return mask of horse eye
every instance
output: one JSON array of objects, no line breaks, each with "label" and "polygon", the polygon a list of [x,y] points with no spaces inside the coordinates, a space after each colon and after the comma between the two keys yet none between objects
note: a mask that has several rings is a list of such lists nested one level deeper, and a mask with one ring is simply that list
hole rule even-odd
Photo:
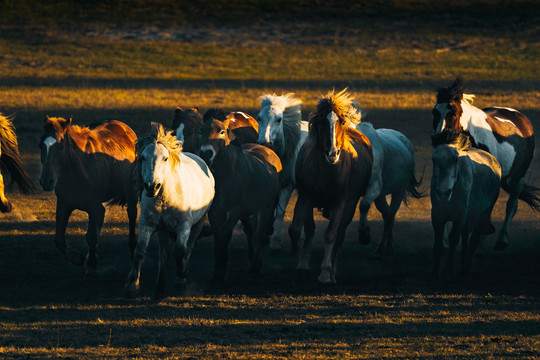
[{"label": "horse eye", "polygon": [[220,135],[225,135],[225,130],[221,130],[220,133]]},{"label": "horse eye", "polygon": [[342,126],[345,126],[346,123],[344,119],[341,123]]},{"label": "horse eye", "polygon": [[168,161],[168,157],[166,157],[165,156],[164,161]]},{"label": "horse eye", "polygon": [[276,121],[278,123],[280,123],[282,119],[283,118],[277,118]]},{"label": "horse eye", "polygon": [[140,160],[143,161],[145,160],[145,157],[144,156],[140,156]]}]

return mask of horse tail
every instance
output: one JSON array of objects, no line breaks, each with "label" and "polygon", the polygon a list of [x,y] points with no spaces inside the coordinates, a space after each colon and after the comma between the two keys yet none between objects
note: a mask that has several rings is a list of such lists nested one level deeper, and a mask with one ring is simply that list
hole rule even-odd
[{"label": "horse tail", "polygon": [[416,198],[418,199],[426,196],[426,188],[422,187],[422,183],[425,171],[425,166],[424,166],[421,177],[417,180],[414,173],[412,175],[409,180],[405,195],[403,199],[403,203],[408,206],[408,201],[410,197]]},{"label": "horse tail", "polygon": [[10,118],[0,114],[0,168],[5,169],[11,176],[11,183],[16,182],[19,188],[22,193],[30,193],[35,187],[29,175],[23,167],[18,148],[18,143],[14,127]]},{"label": "horse tail", "polygon": [[529,205],[534,211],[539,212],[540,212],[540,198],[534,193],[540,191],[540,188],[537,188],[531,185],[525,184],[524,187],[519,196],[519,198]]}]

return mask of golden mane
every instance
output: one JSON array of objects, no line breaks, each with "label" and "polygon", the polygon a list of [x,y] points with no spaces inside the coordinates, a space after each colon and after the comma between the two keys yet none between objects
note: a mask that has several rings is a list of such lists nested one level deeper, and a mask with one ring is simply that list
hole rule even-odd
[{"label": "golden mane", "polygon": [[326,99],[330,102],[332,107],[342,113],[345,120],[357,126],[361,121],[361,113],[353,106],[354,100],[351,94],[347,92],[348,88],[346,88],[341,91],[337,93],[333,90],[322,97],[322,100]]},{"label": "golden mane", "polygon": [[182,149],[182,143],[174,135],[174,131],[165,131],[164,127],[160,123],[152,122],[151,125],[151,130],[149,134],[142,138],[137,140],[136,147],[136,152],[138,156],[149,144],[160,144],[164,146],[169,153],[169,158],[171,162],[171,166],[174,167],[180,162],[180,156]]}]

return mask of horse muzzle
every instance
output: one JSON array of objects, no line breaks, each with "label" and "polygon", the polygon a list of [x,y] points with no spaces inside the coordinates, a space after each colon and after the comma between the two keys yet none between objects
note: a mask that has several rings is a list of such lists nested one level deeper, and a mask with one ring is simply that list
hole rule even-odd
[{"label": "horse muzzle", "polygon": [[341,150],[339,149],[331,149],[325,151],[325,155],[328,162],[333,165],[337,163],[339,161]]},{"label": "horse muzzle", "polygon": [[443,190],[435,190],[435,195],[437,199],[438,200],[447,202],[451,200],[452,194],[452,189],[441,191]]},{"label": "horse muzzle", "polygon": [[44,179],[43,176],[40,180],[40,184],[43,190],[46,191],[51,191],[55,189],[56,183],[55,179],[51,178],[47,179]]},{"label": "horse muzzle", "polygon": [[146,182],[144,185],[146,192],[146,196],[150,198],[152,198],[156,197],[159,193],[162,187],[163,186],[159,183],[156,183]]},{"label": "horse muzzle", "polygon": [[211,145],[202,145],[200,149],[200,155],[203,160],[209,165],[212,165],[214,159],[216,155],[216,153],[214,149]]}]

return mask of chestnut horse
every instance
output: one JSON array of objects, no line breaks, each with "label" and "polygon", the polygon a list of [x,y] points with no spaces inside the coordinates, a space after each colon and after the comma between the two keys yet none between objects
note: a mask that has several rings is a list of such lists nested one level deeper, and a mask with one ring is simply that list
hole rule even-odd
[{"label": "chestnut horse", "polygon": [[202,117],[197,107],[193,107],[185,110],[179,107],[175,111],[174,118],[171,127],[176,133],[177,139],[183,143],[183,151],[198,154],[200,146],[199,139],[201,129],[205,121],[210,120],[214,118],[223,121],[229,119],[231,129],[235,135],[235,143],[242,144],[257,142],[258,132],[257,134],[258,125],[257,121],[252,117],[242,112],[233,112],[226,114],[221,108],[210,108]]},{"label": "chestnut horse", "polygon": [[445,129],[451,129],[459,133],[466,132],[472,137],[473,146],[487,151],[493,155],[500,163],[502,170],[501,186],[509,195],[506,207],[506,216],[495,247],[496,250],[504,250],[508,245],[510,223],[518,208],[518,199],[523,200],[536,211],[540,211],[540,199],[534,192],[539,189],[525,183],[524,177],[530,165],[534,152],[535,145],[533,128],[529,119],[516,110],[510,108],[492,107],[480,109],[472,105],[474,95],[465,93],[464,81],[462,77],[458,77],[450,87],[438,89],[437,101],[433,111],[433,129],[437,135]]},{"label": "chestnut horse", "polygon": [[51,118],[47,116],[44,125],[44,134],[40,140],[41,158],[43,168],[40,183],[44,191],[54,191],[57,197],[55,245],[68,260],[77,265],[82,265],[86,262],[84,256],[66,245],[65,232],[71,212],[76,209],[89,213],[89,222],[86,237],[88,252],[86,259],[87,274],[94,274],[97,265],[96,252],[97,242],[104,220],[105,210],[103,203],[126,205],[129,221],[129,248],[132,256],[136,245],[135,231],[137,212],[137,196],[132,179],[135,162],[135,146],[136,136],[132,129],[125,124],[114,120],[100,123],[90,127],[72,126],[72,119]]},{"label": "chestnut horse", "polygon": [[215,239],[214,244],[215,261],[214,280],[220,283],[224,279],[227,263],[227,250],[233,229],[238,220],[242,221],[248,239],[251,264],[251,272],[259,272],[262,263],[261,250],[273,230],[274,213],[278,198],[280,187],[280,177],[282,169],[279,157],[269,148],[255,144],[238,145],[234,143],[235,136],[231,128],[232,120],[228,119],[224,121],[210,119],[205,122],[202,132],[200,154],[210,167],[215,177],[216,189],[214,200],[208,214],[209,219]]},{"label": "chestnut horse", "polygon": [[289,232],[293,246],[298,243],[303,226],[306,237],[301,251],[298,269],[309,269],[310,248],[314,232],[313,208],[320,208],[329,222],[324,238],[325,249],[319,281],[323,283],[336,282],[337,256],[344,240],[346,228],[352,220],[360,196],[364,195],[370,180],[373,162],[371,145],[366,136],[351,126],[360,123],[360,116],[351,105],[353,100],[345,90],[336,94],[332,91],[320,100],[315,111],[310,116],[308,137],[301,149],[296,162],[296,180],[298,192],[298,199],[295,207],[293,220]]},{"label": "chestnut horse", "polygon": [[[28,193],[34,188],[34,186],[29,176],[23,167],[22,164],[18,148],[18,142],[14,127],[10,117],[7,117],[0,113],[0,169],[10,174],[11,178],[11,182],[16,182],[21,192]],[[0,212],[7,213],[12,210],[12,205],[5,196],[4,191],[4,181],[0,172]]]}]

